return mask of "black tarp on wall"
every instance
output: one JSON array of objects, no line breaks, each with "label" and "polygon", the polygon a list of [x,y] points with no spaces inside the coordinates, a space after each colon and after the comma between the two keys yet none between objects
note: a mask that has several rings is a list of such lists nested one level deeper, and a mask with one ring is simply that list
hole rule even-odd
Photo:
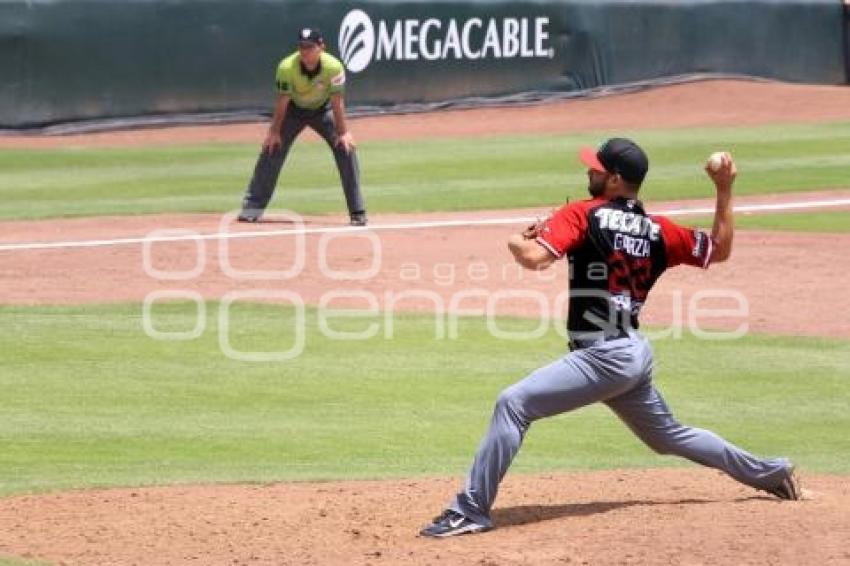
[{"label": "black tarp on wall", "polygon": [[23,128],[68,121],[117,117],[269,109],[273,98],[273,72],[279,59],[293,49],[293,39],[301,26],[319,26],[324,30],[331,52],[340,54],[340,26],[347,21],[349,63],[366,68],[350,74],[349,104],[386,105],[505,95],[529,91],[568,91],[690,73],[732,73],[800,82],[838,84],[847,81],[845,34],[849,25],[842,0],[678,1],[597,0],[525,1],[374,1],[357,2],[277,0],[0,0],[0,127]]}]

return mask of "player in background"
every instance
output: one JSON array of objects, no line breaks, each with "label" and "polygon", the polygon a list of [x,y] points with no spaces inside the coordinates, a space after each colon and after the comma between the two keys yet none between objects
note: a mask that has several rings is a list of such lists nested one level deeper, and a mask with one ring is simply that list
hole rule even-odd
[{"label": "player in background", "polygon": [[282,60],[277,69],[276,82],[278,95],[272,119],[242,205],[238,220],[242,222],[258,222],[273,194],[282,167],[292,144],[305,127],[309,127],[319,134],[332,149],[341,180],[352,226],[363,226],[367,225],[366,208],[360,189],[359,168],[354,139],[347,125],[344,98],[346,79],[344,66],[339,60],[326,52],[324,38],[319,30],[307,28],[298,33],[298,50]]},{"label": "player in background", "polygon": [[648,215],[636,197],[650,165],[644,151],[631,140],[616,138],[604,142],[598,150],[586,148],[579,155],[588,168],[590,199],[567,204],[544,221],[509,239],[508,246],[516,262],[528,269],[545,269],[564,256],[571,262],[570,303],[567,325],[571,352],[503,391],[497,400],[489,429],[480,445],[464,487],[439,517],[421,531],[422,536],[443,537],[492,529],[490,514],[500,482],[520,447],[526,432],[533,421],[569,411],[596,402],[605,402],[641,440],[658,453],[676,455],[723,471],[738,481],[786,500],[800,499],[800,490],[791,461],[784,458],[761,458],[745,452],[712,432],[679,424],[652,381],[653,359],[649,342],[637,331],[639,313],[653,285],[666,269],[682,264],[703,268],[729,259],[733,241],[732,189],[737,169],[730,155],[724,154],[718,169],[705,168],[716,187],[716,209],[712,233],[683,228],[665,217]]}]

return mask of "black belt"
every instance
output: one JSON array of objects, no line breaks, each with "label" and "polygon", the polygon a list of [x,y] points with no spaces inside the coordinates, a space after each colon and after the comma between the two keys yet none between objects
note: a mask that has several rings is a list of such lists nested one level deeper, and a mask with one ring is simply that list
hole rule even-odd
[{"label": "black belt", "polygon": [[635,330],[628,331],[624,329],[617,329],[617,332],[612,334],[604,333],[603,331],[587,332],[579,333],[583,335],[579,337],[571,336],[568,345],[571,351],[599,346],[610,341],[633,337],[637,335]]}]

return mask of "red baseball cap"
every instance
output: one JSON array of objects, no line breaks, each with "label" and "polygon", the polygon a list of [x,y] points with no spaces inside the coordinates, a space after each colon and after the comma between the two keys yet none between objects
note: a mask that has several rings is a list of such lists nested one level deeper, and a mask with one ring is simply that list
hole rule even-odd
[{"label": "red baseball cap", "polygon": [[579,152],[579,159],[592,170],[614,174],[618,174],[625,180],[632,183],[641,184],[648,172],[649,162],[645,153],[634,141],[623,138],[612,138],[605,141],[597,150],[588,147],[582,148]]},{"label": "red baseball cap", "polygon": [[578,154],[580,161],[593,170],[600,172],[607,172],[606,168],[602,164],[599,160],[597,153],[597,150],[590,147],[584,147],[580,149]]}]

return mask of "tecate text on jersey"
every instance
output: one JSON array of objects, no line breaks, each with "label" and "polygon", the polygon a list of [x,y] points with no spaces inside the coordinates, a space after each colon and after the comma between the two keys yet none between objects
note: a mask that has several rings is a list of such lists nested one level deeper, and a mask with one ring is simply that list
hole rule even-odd
[{"label": "tecate text on jersey", "polygon": [[633,236],[648,237],[653,241],[657,241],[660,236],[661,229],[660,225],[643,215],[631,212],[627,212],[606,208],[602,208],[596,211],[595,215],[600,221],[600,228],[618,232]]}]

